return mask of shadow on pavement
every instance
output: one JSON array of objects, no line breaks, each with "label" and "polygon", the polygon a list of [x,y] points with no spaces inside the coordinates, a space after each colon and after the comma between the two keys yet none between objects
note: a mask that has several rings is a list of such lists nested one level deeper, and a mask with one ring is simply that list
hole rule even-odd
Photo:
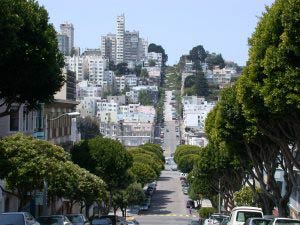
[{"label": "shadow on pavement", "polygon": [[169,177],[159,177],[158,181],[168,181],[173,178]]},{"label": "shadow on pavement", "polygon": [[157,190],[152,197],[151,204],[150,208],[146,211],[140,211],[140,215],[145,214],[145,215],[150,214],[169,214],[172,212],[168,210],[167,209],[167,205],[172,201],[169,195],[175,191],[161,190]]}]

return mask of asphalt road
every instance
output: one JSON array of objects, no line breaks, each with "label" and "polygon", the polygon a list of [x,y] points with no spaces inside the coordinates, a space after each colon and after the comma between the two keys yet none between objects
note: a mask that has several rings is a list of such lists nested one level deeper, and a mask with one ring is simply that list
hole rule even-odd
[{"label": "asphalt road", "polygon": [[175,225],[188,224],[192,220],[197,220],[197,215],[194,210],[191,215],[186,207],[186,201],[189,197],[182,193],[182,190],[179,178],[180,177],[180,173],[176,171],[168,171],[164,170],[161,175],[158,181],[157,185],[157,189],[152,197],[150,210],[145,211],[140,213],[140,215],[136,217],[140,224],[154,225],[155,224],[159,225],[170,224]]},{"label": "asphalt road", "polygon": [[[152,197],[151,203],[151,207],[146,211],[141,212],[136,218],[141,225],[186,225],[192,220],[198,220],[198,215],[196,211],[194,211],[190,214],[189,210],[186,206],[186,201],[188,200],[188,196],[183,194],[181,185],[180,180],[180,172],[171,170],[172,165],[165,165],[165,169],[162,173],[157,183],[157,189]],[[166,94],[165,109],[164,113],[165,117],[165,125],[163,130],[164,136],[162,146],[165,151],[164,152],[165,157],[170,157],[174,153],[177,146],[180,142],[180,138],[175,136],[180,134],[176,131],[176,127],[178,127],[178,121],[172,120],[172,115],[175,110],[170,103],[172,96],[172,92],[167,90]]]}]

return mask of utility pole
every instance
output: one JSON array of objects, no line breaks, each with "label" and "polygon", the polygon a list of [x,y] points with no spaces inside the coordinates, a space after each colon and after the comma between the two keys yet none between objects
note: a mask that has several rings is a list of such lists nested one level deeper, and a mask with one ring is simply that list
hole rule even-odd
[{"label": "utility pole", "polygon": [[220,178],[219,180],[219,186],[218,184],[219,188],[218,201],[218,213],[221,213],[221,191]]}]

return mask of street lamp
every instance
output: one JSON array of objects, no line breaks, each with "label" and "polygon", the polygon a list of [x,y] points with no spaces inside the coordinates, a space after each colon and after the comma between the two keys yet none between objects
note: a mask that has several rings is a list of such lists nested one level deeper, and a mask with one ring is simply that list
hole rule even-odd
[{"label": "street lamp", "polygon": [[[48,182],[46,177],[45,176],[43,183],[43,215],[46,216],[48,215],[48,208],[47,204],[48,200]],[[45,136],[48,140],[48,121],[54,121],[59,119],[64,116],[68,116],[75,117],[80,115],[80,113],[78,112],[68,112],[70,113],[65,113],[60,115],[57,117],[48,119],[46,113],[46,129],[45,129],[47,133]],[[76,128],[76,118],[74,118],[74,122],[72,119],[71,128],[71,138],[73,142],[73,144],[76,140],[76,136],[74,135],[77,135]]]}]

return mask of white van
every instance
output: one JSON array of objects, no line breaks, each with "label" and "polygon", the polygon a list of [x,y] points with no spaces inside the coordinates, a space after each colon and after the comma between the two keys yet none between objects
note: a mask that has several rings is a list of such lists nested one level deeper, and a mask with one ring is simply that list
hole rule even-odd
[{"label": "white van", "polygon": [[229,220],[227,224],[228,225],[243,225],[248,218],[254,218],[252,217],[261,218],[263,217],[263,213],[261,208],[255,207],[242,206],[240,207],[236,207],[232,209]]}]

